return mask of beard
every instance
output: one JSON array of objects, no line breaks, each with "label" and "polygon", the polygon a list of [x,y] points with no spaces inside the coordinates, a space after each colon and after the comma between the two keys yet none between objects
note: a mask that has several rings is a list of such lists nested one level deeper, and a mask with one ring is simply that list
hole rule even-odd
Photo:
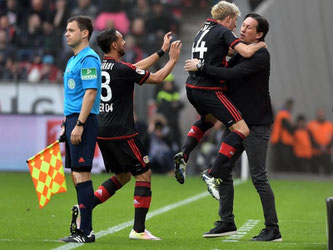
[{"label": "beard", "polygon": [[119,51],[118,52],[120,57],[124,56],[125,54],[125,50],[123,49]]}]

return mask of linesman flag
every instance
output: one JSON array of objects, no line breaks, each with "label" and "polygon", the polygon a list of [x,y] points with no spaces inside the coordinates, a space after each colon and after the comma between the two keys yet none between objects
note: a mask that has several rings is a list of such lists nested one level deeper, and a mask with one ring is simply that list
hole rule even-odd
[{"label": "linesman flag", "polygon": [[48,203],[52,195],[57,193],[66,192],[67,190],[60,149],[59,142],[58,140],[53,143],[37,154],[29,159],[27,161],[39,201],[39,207],[42,208]]}]

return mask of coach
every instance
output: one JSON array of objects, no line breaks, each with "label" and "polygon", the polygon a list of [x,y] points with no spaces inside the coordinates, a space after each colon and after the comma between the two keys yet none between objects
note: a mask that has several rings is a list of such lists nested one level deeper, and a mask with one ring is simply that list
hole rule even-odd
[{"label": "coach", "polygon": [[[270,59],[270,54],[266,48],[260,48],[252,58],[243,58],[240,54],[236,53],[229,62],[229,68],[221,68],[205,64],[201,69],[205,73],[227,81],[227,95],[240,110],[250,130],[250,134],[242,143],[241,147],[228,163],[223,166],[229,174],[224,176],[221,184],[219,188],[220,197],[219,204],[219,214],[222,220],[215,223],[216,227],[212,229],[207,233],[202,236],[206,238],[225,236],[219,233],[219,226],[228,223],[234,223],[233,207],[234,191],[232,176],[231,172],[235,162],[245,149],[248,156],[252,181],[260,197],[263,209],[265,220],[265,228],[256,236],[251,239],[255,241],[281,241],[282,238],[279,230],[274,195],[268,180],[266,168],[266,159],[268,144],[271,132],[271,125],[273,120],[271,103],[269,91]],[[250,13],[245,18],[241,26],[240,39],[247,44],[252,44],[264,40],[269,28],[269,24],[266,19],[255,13]],[[185,71],[196,71],[198,62],[194,59],[187,61],[185,65]],[[226,129],[224,133],[230,133]]]}]

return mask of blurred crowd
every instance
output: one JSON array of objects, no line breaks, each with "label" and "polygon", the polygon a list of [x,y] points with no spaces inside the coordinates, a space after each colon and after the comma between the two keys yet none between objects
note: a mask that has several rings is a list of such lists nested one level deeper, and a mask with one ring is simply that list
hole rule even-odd
[{"label": "blurred crowd", "polygon": [[92,18],[94,22],[94,32],[90,42],[92,47],[97,51],[95,40],[96,34],[105,29],[114,27],[122,33],[127,42],[127,52],[123,60],[133,63],[156,51],[160,48],[164,34],[171,30],[175,37],[179,34],[180,22],[184,9],[194,5],[207,6],[209,0],[111,0],[0,0],[0,80],[8,80],[36,82],[61,82],[64,68],[68,59],[73,54],[63,38],[68,18],[75,15],[86,15]]},{"label": "blurred crowd", "polygon": [[288,99],[282,108],[277,112],[273,126],[271,139],[272,149],[272,166],[275,171],[284,172],[297,172],[328,175],[333,173],[332,155],[333,135],[333,122],[327,119],[325,111],[320,108],[317,109],[314,120],[307,121],[306,116],[302,114],[298,114],[295,120],[292,119],[292,113],[294,105],[294,101],[292,99]]}]

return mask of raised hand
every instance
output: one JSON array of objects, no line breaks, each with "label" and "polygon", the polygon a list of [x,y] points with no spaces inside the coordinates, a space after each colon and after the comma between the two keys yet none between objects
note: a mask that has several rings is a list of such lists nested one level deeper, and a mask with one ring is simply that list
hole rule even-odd
[{"label": "raised hand", "polygon": [[169,53],[170,60],[173,60],[177,62],[179,59],[181,49],[182,45],[181,41],[179,40],[175,41],[171,44],[171,47]]}]

